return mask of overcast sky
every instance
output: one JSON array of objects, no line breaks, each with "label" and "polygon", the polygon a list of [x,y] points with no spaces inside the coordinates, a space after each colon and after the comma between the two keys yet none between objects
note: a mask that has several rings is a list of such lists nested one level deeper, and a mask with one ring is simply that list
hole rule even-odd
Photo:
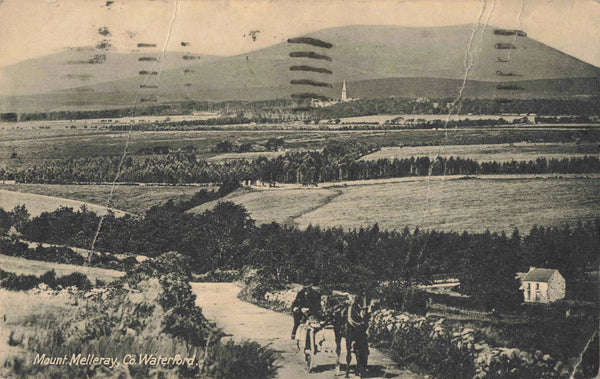
[{"label": "overcast sky", "polygon": [[[234,55],[268,46],[308,32],[330,27],[355,24],[379,24],[409,26],[434,26],[486,22],[494,26],[523,29],[531,37],[589,63],[600,66],[600,2],[596,0],[454,0],[438,1],[416,0],[401,1],[331,0],[294,1],[288,0],[266,1],[168,0],[117,0],[107,8],[105,0],[4,0],[0,5],[0,65],[5,66],[24,60],[57,52],[69,46],[92,46],[104,38],[98,32],[99,27],[107,26],[112,35],[107,37],[117,50],[128,51],[136,48],[137,43],[155,43],[161,48],[167,43],[166,49],[218,55]],[[254,42],[249,32],[254,30],[260,30]],[[180,46],[183,41],[189,42],[189,46]]]}]

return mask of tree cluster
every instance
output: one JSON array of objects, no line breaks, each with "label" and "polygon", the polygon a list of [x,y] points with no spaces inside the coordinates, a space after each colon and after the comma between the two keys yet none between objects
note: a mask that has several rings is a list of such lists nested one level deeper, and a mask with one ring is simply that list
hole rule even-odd
[{"label": "tree cluster", "polygon": [[360,160],[359,158],[377,149],[364,144],[329,143],[321,151],[288,152],[273,158],[262,156],[252,160],[235,160],[223,162],[211,162],[198,159],[194,153],[179,151],[163,155],[131,158],[127,157],[122,163],[120,157],[114,156],[90,157],[75,159],[47,160],[28,166],[10,168],[0,166],[0,180],[15,180],[22,183],[50,183],[55,184],[112,182],[116,177],[119,182],[166,183],[171,184],[194,183],[220,183],[230,178],[241,180],[258,180],[271,182],[309,184],[349,180],[362,180],[416,176],[442,175],[511,174],[563,174],[600,173],[600,158],[594,156],[574,157],[561,159],[540,157],[534,161],[480,162],[468,158],[452,157],[438,157],[432,160],[428,157],[415,157],[399,159]]},{"label": "tree cluster", "polygon": [[[521,298],[515,274],[532,266],[560,269],[570,285],[586,280],[586,272],[595,269],[599,264],[597,252],[600,246],[600,219],[572,227],[552,228],[535,227],[523,239],[516,229],[510,238],[503,233],[464,233],[411,230],[394,231],[380,230],[377,225],[348,232],[338,228],[325,229],[309,226],[305,231],[273,223],[256,226],[243,207],[222,201],[213,209],[197,215],[184,212],[171,203],[151,208],[142,219],[106,216],[96,244],[97,251],[158,256],[170,251],[176,251],[189,258],[189,265],[197,274],[217,269],[225,270],[253,266],[280,281],[304,282],[311,281],[327,286],[351,290],[375,286],[382,281],[393,281],[405,283],[427,283],[437,274],[459,276],[462,290],[483,307],[497,306],[500,298],[507,303]],[[100,218],[91,212],[62,208],[54,212],[46,212],[24,223],[21,232],[26,239],[89,248]]]}]

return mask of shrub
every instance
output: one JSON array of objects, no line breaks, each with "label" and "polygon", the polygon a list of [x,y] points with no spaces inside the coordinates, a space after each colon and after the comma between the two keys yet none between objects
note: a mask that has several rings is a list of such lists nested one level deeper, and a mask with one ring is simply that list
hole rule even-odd
[{"label": "shrub", "polygon": [[22,345],[24,338],[24,337],[22,334],[20,338],[15,338],[15,332],[12,330],[11,330],[8,341],[8,345],[11,346],[18,346]]},{"label": "shrub", "polygon": [[10,290],[22,291],[26,291],[36,287],[40,282],[40,281],[36,276],[32,275],[18,275],[1,270],[0,277],[1,279],[0,283],[0,287]]},{"label": "shrub", "polygon": [[263,300],[266,293],[285,289],[285,285],[271,276],[261,271],[251,270],[243,276],[244,287],[240,293],[240,297],[250,299]]},{"label": "shrub", "polygon": [[227,343],[214,345],[209,349],[206,360],[207,373],[216,379],[263,379],[275,377],[276,369],[274,363],[278,356],[275,351],[266,347],[262,347],[258,343],[245,341],[240,344],[236,344],[230,340]]},{"label": "shrub", "polygon": [[167,274],[171,274],[187,282],[192,280],[190,268],[191,266],[191,259],[188,257],[176,252],[167,252],[156,258],[147,260],[130,268],[127,272],[127,280],[131,283],[139,281],[142,278],[146,278],[153,277],[160,278]]},{"label": "shrub", "polygon": [[34,275],[17,275],[0,269],[0,287],[10,290],[29,290],[36,287],[41,283],[45,283],[51,288],[55,289],[59,287],[67,287],[74,286],[81,290],[87,290],[93,287],[86,275],[77,272],[57,278],[54,270],[48,271],[39,277],[39,278]]},{"label": "shrub", "polygon": [[446,378],[450,379],[461,378],[470,378],[474,376],[475,372],[475,367],[472,354],[464,347],[460,348],[453,343],[451,334],[447,333],[432,339],[433,331],[433,327],[428,324],[423,324],[422,328],[411,328],[398,330],[394,333],[390,348],[391,353],[394,360],[408,366],[413,365],[418,367],[439,378]]},{"label": "shrub", "polygon": [[57,280],[55,271],[54,270],[50,270],[40,276],[40,281],[46,284],[50,287],[52,288],[56,288],[57,284]]},{"label": "shrub", "polygon": [[78,272],[74,272],[74,273],[61,277],[56,280],[56,284],[59,286],[64,287],[76,286],[79,290],[87,290],[93,287],[86,275]]}]

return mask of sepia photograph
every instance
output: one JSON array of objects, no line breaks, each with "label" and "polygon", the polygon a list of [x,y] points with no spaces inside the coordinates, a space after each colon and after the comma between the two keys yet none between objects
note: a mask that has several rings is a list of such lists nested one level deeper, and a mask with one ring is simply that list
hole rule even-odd
[{"label": "sepia photograph", "polygon": [[600,378],[600,0],[0,0],[0,378],[235,379],[315,379],[356,378],[417,379],[588,379]]}]

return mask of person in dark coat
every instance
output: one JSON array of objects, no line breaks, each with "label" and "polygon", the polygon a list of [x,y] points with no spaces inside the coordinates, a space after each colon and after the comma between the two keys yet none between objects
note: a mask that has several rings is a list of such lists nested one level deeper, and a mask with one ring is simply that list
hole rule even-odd
[{"label": "person in dark coat", "polygon": [[[312,283],[304,286],[298,293],[292,305],[292,313],[294,320],[294,324],[291,335],[291,339],[295,339],[297,329],[300,324],[306,321],[307,317],[314,316],[319,318],[321,314],[321,296]],[[302,312],[302,308],[309,308],[307,313]]]}]

